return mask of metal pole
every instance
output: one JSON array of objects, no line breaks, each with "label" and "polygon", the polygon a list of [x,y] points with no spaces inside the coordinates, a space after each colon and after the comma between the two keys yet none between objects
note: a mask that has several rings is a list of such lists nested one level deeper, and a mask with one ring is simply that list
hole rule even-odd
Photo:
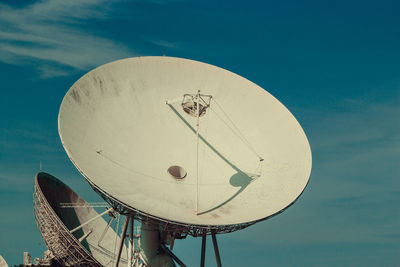
[{"label": "metal pole", "polygon": [[123,226],[123,231],[121,237],[120,245],[118,254],[117,259],[115,266],[116,267],[118,267],[122,251],[124,243],[124,242],[126,235],[127,227],[130,219],[127,215]]},{"label": "metal pole", "polygon": [[132,266],[133,252],[133,237],[134,221],[133,216],[130,216],[130,229],[129,244],[129,248],[128,263],[128,267],[130,267]]},{"label": "metal pole", "polygon": [[114,219],[115,218],[111,217],[108,223],[101,236],[97,244],[99,247],[100,245],[100,244],[104,237],[107,231],[111,224]]},{"label": "metal pole", "polygon": [[115,233],[116,231],[116,233],[114,241],[114,248],[113,253],[112,263],[114,266],[114,262],[116,257],[116,253],[115,253],[116,251],[117,241],[119,229],[120,218],[120,214],[118,212],[117,217],[115,229],[116,227]]},{"label": "metal pole", "polygon": [[195,211],[196,215],[198,215],[199,197],[199,158],[198,160],[199,154],[199,119],[200,113],[199,115],[199,110],[200,104],[199,106],[200,94],[200,90],[198,90],[198,92],[196,96],[197,101],[196,104],[197,117],[196,130],[197,147],[196,150],[196,204]]},{"label": "metal pole", "polygon": [[110,209],[103,212],[104,213],[99,214],[86,222],[75,228],[70,231],[70,233],[72,233],[80,229],[84,226],[88,224],[98,218],[109,212],[112,212],[113,210],[114,209]]},{"label": "metal pole", "polygon": [[219,267],[223,266],[221,265],[221,261],[219,252],[217,242],[216,237],[214,232],[212,232],[212,239],[215,253],[217,264],[218,267]]},{"label": "metal pole", "polygon": [[78,241],[81,242],[85,239],[92,233],[92,229],[89,231],[80,238],[79,237]]},{"label": "metal pole", "polygon": [[177,262],[179,266],[184,267],[186,267],[186,265],[171,251],[164,245],[166,244],[160,244],[161,248],[171,257],[172,257],[174,261],[175,259],[175,262]]},{"label": "metal pole", "polygon": [[201,255],[201,262],[200,266],[202,267],[206,266],[204,265],[205,263],[205,257],[206,241],[206,234],[203,234],[202,239]]}]

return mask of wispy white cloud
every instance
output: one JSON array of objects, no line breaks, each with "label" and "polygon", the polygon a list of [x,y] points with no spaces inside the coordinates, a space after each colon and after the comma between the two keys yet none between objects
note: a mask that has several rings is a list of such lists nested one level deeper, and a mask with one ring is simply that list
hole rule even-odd
[{"label": "wispy white cloud", "polygon": [[97,35],[91,32],[85,23],[88,19],[107,19],[107,15],[112,12],[111,5],[108,1],[99,0],[60,1],[54,0],[43,0],[21,8],[16,8],[0,3],[0,61],[10,64],[22,65],[27,64],[33,64],[44,77],[48,77],[68,74],[68,70],[75,69],[86,69],[117,59],[136,55],[123,45],[112,40]]}]

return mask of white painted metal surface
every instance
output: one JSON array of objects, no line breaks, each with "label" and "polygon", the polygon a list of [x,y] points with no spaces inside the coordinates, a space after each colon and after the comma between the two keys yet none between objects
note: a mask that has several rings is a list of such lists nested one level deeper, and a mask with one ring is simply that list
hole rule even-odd
[{"label": "white painted metal surface", "polygon": [[[64,266],[75,266],[80,264],[86,266],[113,266],[116,257],[114,249],[116,243],[121,239],[111,227],[108,227],[105,219],[110,220],[112,217],[105,215],[106,212],[101,213],[102,217],[82,198],[69,187],[56,178],[46,173],[41,172],[37,174],[35,179],[34,202],[34,208],[35,218],[46,245],[53,254],[58,262]],[[127,247],[124,246],[123,262],[126,264],[127,260]],[[65,205],[58,205],[61,203]]]},{"label": "white painted metal surface", "polygon": [[8,265],[2,256],[0,254],[0,267],[8,267]]},{"label": "white painted metal surface", "polygon": [[[207,64],[186,59],[167,57],[140,57],[116,61],[99,67],[82,77],[69,89],[61,105],[59,115],[59,133],[64,147],[71,160],[90,183],[127,206],[168,221],[200,225],[233,225],[260,220],[280,212],[295,201],[307,185],[311,169],[311,151],[306,135],[292,114],[276,99],[265,90],[244,78],[226,70]],[[210,106],[199,119],[199,139],[195,138],[197,118],[184,111],[181,105],[184,94],[195,94],[199,91],[203,94],[212,96]],[[175,179],[167,170],[172,166],[180,166],[187,173],[183,179]],[[194,212],[197,198],[198,213]],[[197,163],[199,172],[197,181]]]}]

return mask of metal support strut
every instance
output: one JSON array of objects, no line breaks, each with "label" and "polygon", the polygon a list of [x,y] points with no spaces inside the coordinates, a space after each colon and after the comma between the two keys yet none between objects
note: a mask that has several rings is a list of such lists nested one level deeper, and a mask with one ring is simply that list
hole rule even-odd
[{"label": "metal support strut", "polygon": [[186,267],[186,265],[173,253],[172,252],[172,251],[165,246],[166,245],[162,243],[161,245],[160,245],[163,250],[180,266],[182,267]]},{"label": "metal support strut", "polygon": [[[217,266],[220,267],[222,266],[220,256],[217,242],[215,233],[216,232],[212,231],[212,235],[211,233],[213,245],[216,258]],[[201,257],[200,267],[204,267],[205,265],[205,261],[206,243],[206,234],[203,234],[202,237]]]},{"label": "metal support strut", "polygon": [[124,243],[124,241],[126,237],[127,228],[131,217],[127,216],[124,222],[123,229],[121,237],[119,249],[117,258],[116,262],[115,267],[118,267],[122,251]]},{"label": "metal support strut", "polygon": [[217,264],[218,267],[221,267],[221,261],[219,252],[217,243],[216,236],[214,232],[212,232],[212,238],[214,249],[215,254],[216,258]]},{"label": "metal support strut", "polygon": [[201,261],[200,266],[202,267],[206,266],[204,265],[205,263],[205,257],[206,241],[206,236],[204,233],[202,236],[202,240],[201,255]]},{"label": "metal support strut", "polygon": [[133,254],[134,246],[133,240],[134,222],[133,216],[130,216],[130,226],[129,239],[129,243],[128,252],[129,250],[128,257],[128,267],[131,267],[132,265]]},{"label": "metal support strut", "polygon": [[196,96],[196,116],[197,120],[196,125],[196,146],[197,144],[196,151],[196,191],[195,210],[195,214],[198,215],[199,213],[199,131],[200,123],[199,119],[200,115],[199,111],[200,107],[199,100],[200,102],[200,90],[198,90],[198,92]]},{"label": "metal support strut", "polygon": [[70,229],[70,233],[74,233],[76,231],[80,229],[91,222],[101,217],[105,214],[113,211],[113,209],[109,209],[103,212],[104,213],[99,214],[96,216],[87,221],[86,222],[71,230]]}]

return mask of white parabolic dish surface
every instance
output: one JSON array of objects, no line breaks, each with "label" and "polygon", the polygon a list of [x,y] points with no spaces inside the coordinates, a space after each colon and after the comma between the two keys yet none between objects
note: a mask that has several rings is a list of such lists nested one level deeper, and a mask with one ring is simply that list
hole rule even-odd
[{"label": "white parabolic dish surface", "polygon": [[[64,147],[71,160],[90,183],[126,206],[162,219],[174,222],[198,225],[228,225],[246,223],[260,220],[280,212],[295,201],[306,187],[311,171],[311,150],[306,136],[296,119],[281,103],[265,90],[244,78],[221,68],[191,60],[169,57],[140,57],[120,60],[100,66],[82,77],[69,89],[61,104],[59,116],[59,133]],[[196,118],[186,113],[181,105],[184,94],[196,94],[198,90],[203,94],[212,96],[210,106],[199,120],[199,140],[196,134]],[[187,174],[183,179],[176,179],[166,171],[172,166],[181,166]],[[198,215],[195,210],[197,200]]]}]

